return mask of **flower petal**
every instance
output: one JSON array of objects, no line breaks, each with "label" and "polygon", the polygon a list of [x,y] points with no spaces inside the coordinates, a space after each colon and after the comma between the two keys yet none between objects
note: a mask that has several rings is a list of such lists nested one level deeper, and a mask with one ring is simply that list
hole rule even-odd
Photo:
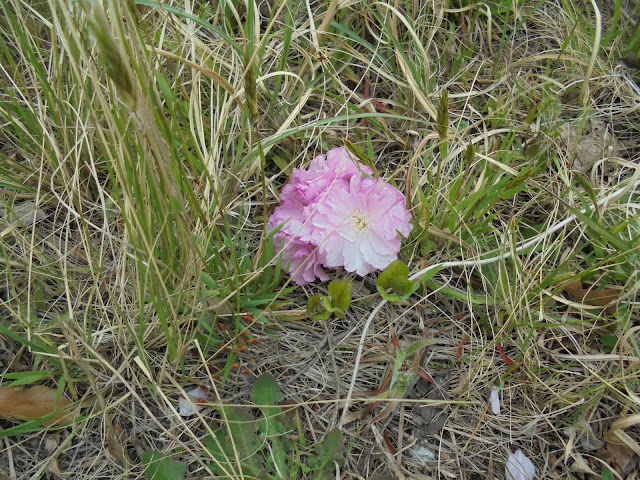
[{"label": "flower petal", "polygon": [[188,417],[193,415],[205,408],[206,407],[200,403],[206,402],[209,396],[209,391],[201,386],[187,392],[187,398],[181,395],[178,400],[179,410],[179,414],[184,417]]},{"label": "flower petal", "polygon": [[501,413],[501,409],[499,396],[497,387],[493,386],[492,386],[490,394],[489,399],[490,406],[493,413],[493,414],[498,415]]},{"label": "flower petal", "polygon": [[506,480],[533,480],[535,476],[535,467],[529,458],[525,456],[521,450],[519,450],[508,458],[505,469]]}]

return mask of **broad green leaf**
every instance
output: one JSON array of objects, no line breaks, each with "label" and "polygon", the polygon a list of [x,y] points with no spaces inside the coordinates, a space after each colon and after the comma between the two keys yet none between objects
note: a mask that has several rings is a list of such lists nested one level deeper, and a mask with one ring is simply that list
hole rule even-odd
[{"label": "broad green leaf", "polygon": [[322,443],[318,446],[317,453],[320,463],[321,468],[330,462],[339,460],[343,454],[343,435],[341,431],[337,429],[331,429],[326,435]]},{"label": "broad green leaf", "polygon": [[601,480],[613,480],[616,478],[612,471],[606,466],[603,466],[601,473]]},{"label": "broad green leaf", "polygon": [[149,480],[178,480],[183,478],[187,468],[185,464],[174,461],[171,457],[165,456],[161,453],[152,451],[144,453],[142,459],[145,466],[145,472]]},{"label": "broad green leaf", "polygon": [[309,298],[307,309],[307,313],[314,319],[319,320],[326,320],[333,314],[341,318],[345,318],[345,312],[349,307],[351,299],[351,283],[348,281],[341,281],[335,280],[329,283],[329,296],[327,297],[320,294],[316,294]]},{"label": "broad green leaf", "polygon": [[348,310],[352,297],[351,281],[346,281],[335,280],[330,282],[328,288],[331,299],[332,306],[343,312]]},{"label": "broad green leaf", "polygon": [[258,405],[276,405],[284,399],[276,379],[270,374],[266,373],[259,377],[255,385],[251,396],[254,403]]},{"label": "broad green leaf", "polygon": [[258,425],[255,419],[245,410],[237,408],[224,409],[226,413],[227,426],[215,431],[215,437],[206,437],[204,442],[208,452],[221,466],[211,465],[212,469],[222,475],[223,470],[233,471],[237,470],[237,463],[235,459],[235,451],[242,462],[242,470],[244,474],[258,477],[263,469],[262,461],[264,457],[259,453],[263,442],[257,433]]},{"label": "broad green leaf", "polygon": [[600,337],[600,341],[602,344],[603,349],[608,353],[611,353],[614,349],[618,342],[618,337],[614,335],[610,334],[606,334]]}]

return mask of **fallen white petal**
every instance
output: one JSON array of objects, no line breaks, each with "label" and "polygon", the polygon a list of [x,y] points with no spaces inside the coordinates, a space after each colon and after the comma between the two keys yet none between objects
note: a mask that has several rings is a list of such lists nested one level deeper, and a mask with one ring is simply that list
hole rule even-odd
[{"label": "fallen white petal", "polygon": [[498,415],[502,412],[501,411],[499,396],[497,387],[493,386],[490,393],[489,400],[490,406],[493,413],[493,414]]},{"label": "fallen white petal", "polygon": [[204,405],[200,405],[200,402],[205,402],[209,396],[209,391],[201,386],[186,392],[189,398],[182,397],[181,395],[178,401],[179,407],[179,414],[184,417],[188,417],[195,414],[204,408]]},{"label": "fallen white petal", "polygon": [[423,461],[425,462],[433,460],[437,457],[432,450],[425,446],[420,444],[414,447],[412,451],[414,455],[415,455]]},{"label": "fallen white petal", "polygon": [[535,467],[529,458],[525,456],[521,450],[519,450],[508,458],[505,469],[506,480],[533,480],[535,476]]}]

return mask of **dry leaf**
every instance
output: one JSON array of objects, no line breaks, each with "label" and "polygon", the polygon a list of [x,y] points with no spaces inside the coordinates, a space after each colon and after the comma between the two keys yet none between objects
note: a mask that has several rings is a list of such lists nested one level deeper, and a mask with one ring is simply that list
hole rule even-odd
[{"label": "dry leaf", "polygon": [[[58,397],[58,390],[43,386],[36,386],[29,388],[24,388],[9,386],[0,387],[0,417],[15,419],[27,420],[39,418],[50,414],[67,406],[71,403],[65,396]],[[54,418],[42,423],[47,426],[70,421],[73,419],[68,412],[60,412]]]},{"label": "dry leaf", "polygon": [[[564,290],[567,293],[576,301],[587,305],[600,306],[605,306],[619,298],[621,291],[615,288],[604,288],[598,289],[592,288],[584,289],[581,280],[576,280],[565,285]],[[615,311],[615,305],[607,308],[607,313],[613,313],[609,310]]]},{"label": "dry leaf", "polygon": [[581,128],[580,126],[567,123],[560,127],[560,136],[566,147],[567,155],[571,161],[571,168],[584,172],[588,172],[593,166],[597,162],[604,158],[619,156],[622,150],[622,145],[612,133],[604,121],[594,119],[590,121],[590,125],[584,126],[587,128]]},{"label": "dry leaf", "polygon": [[572,452],[570,455],[574,462],[569,466],[569,471],[575,472],[597,476],[597,475],[591,468],[587,460],[580,454],[576,452]]},{"label": "dry leaf", "polygon": [[37,208],[36,202],[32,201],[26,201],[12,206],[12,211],[8,211],[5,205],[0,204],[0,223],[3,226],[13,226],[19,223],[27,225],[37,222],[43,219],[47,216],[44,210]]},{"label": "dry leaf", "polygon": [[640,457],[635,453],[640,451],[640,447],[621,427],[628,427],[636,424],[638,420],[631,422],[626,421],[631,417],[622,417],[614,422],[611,428],[604,436],[605,448],[598,451],[597,456],[606,462],[617,471],[620,475],[624,476],[634,469],[640,461]]}]

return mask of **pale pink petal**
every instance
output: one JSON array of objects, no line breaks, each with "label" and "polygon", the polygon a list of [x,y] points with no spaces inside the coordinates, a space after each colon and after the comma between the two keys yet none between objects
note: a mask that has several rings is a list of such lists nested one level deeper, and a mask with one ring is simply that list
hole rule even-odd
[{"label": "pale pink petal", "polygon": [[178,400],[179,410],[179,414],[184,417],[188,417],[193,415],[202,410],[204,407],[203,403],[209,398],[209,391],[203,387],[197,387],[187,392],[187,399],[181,395]]},{"label": "pale pink petal", "polygon": [[490,406],[493,413],[493,414],[498,415],[501,413],[501,409],[499,396],[497,387],[493,386],[492,386],[490,394],[489,399]]},{"label": "pale pink petal", "polygon": [[513,454],[508,458],[505,469],[506,480],[533,480],[535,476],[535,467],[529,458],[528,459],[520,449],[514,454]]}]

